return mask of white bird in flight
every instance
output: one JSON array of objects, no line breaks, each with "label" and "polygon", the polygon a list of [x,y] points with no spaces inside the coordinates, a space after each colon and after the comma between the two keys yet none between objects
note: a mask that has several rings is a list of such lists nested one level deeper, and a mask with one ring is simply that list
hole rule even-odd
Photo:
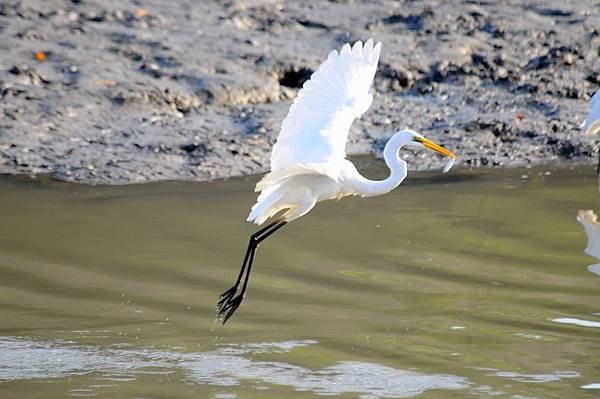
[{"label": "white bird in flight", "polygon": [[[582,126],[584,133],[591,134],[596,134],[600,132],[600,89],[595,94],[590,101],[588,115],[584,122]],[[599,151],[599,158],[597,168],[597,174],[600,175],[600,149]]]},{"label": "white bird in flight", "polygon": [[378,64],[382,43],[374,45],[371,39],[364,44],[358,40],[352,47],[347,42],[340,51],[333,50],[300,90],[283,123],[270,159],[271,170],[255,187],[260,194],[248,217],[248,221],[261,225],[268,219],[280,214],[274,221],[251,236],[239,275],[235,284],[221,295],[217,306],[218,314],[225,323],[237,309],[245,296],[252,265],[258,245],[264,240],[286,224],[306,214],[320,201],[355,195],[363,197],[378,196],[389,192],[398,186],[407,176],[407,163],[399,157],[399,150],[404,146],[431,149],[451,158],[444,171],[448,170],[455,157],[453,153],[411,130],[403,130],[396,133],[388,140],[383,152],[384,159],[390,170],[389,178],[379,181],[373,181],[363,177],[346,157],[345,147],[350,127],[354,120],[367,111],[374,98],[369,92]]}]

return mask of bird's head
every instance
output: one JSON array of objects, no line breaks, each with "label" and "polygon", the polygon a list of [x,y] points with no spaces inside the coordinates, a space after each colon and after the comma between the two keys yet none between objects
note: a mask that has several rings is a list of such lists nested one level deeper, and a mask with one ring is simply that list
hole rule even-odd
[{"label": "bird's head", "polygon": [[414,148],[425,148],[433,150],[443,155],[447,156],[451,158],[456,158],[456,155],[450,151],[427,139],[420,134],[414,131],[410,130],[402,130],[398,132],[393,136],[398,137],[400,146],[406,145],[406,146]]}]

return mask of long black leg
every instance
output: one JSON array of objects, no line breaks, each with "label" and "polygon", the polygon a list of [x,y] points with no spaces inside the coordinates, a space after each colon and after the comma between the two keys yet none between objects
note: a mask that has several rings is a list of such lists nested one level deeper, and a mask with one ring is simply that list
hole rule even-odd
[{"label": "long black leg", "polygon": [[270,236],[286,224],[285,220],[280,222],[267,232],[263,234],[255,240],[254,250],[252,252],[249,258],[248,266],[247,267],[246,274],[242,288],[241,295],[244,296],[246,291],[249,278],[254,259],[255,254],[259,244],[264,240]]},{"label": "long black leg", "polygon": [[237,291],[241,280],[247,265],[250,255],[252,251],[253,239],[254,237],[258,237],[266,232],[278,224],[282,220],[277,219],[251,236],[248,246],[239,274],[235,283],[230,289],[221,294],[218,304],[219,308],[225,302],[232,298]]},{"label": "long black leg", "polygon": [[[287,222],[280,218],[252,235],[250,238],[248,246],[241,269],[235,284],[221,295],[217,307],[219,316],[223,316],[223,325],[230,318],[240,305],[245,296],[250,274],[256,251],[260,243],[285,225]],[[235,296],[239,289],[240,284],[242,281],[242,276],[244,276],[242,287],[239,294]]]},{"label": "long black leg", "polygon": [[281,220],[277,220],[265,228],[252,235],[249,241],[248,247],[240,273],[240,277],[245,273],[245,277],[243,283],[241,292],[237,296],[233,297],[238,291],[241,280],[239,277],[235,285],[222,294],[218,306],[218,312],[219,316],[225,315],[223,322],[224,324],[240,305],[245,295],[252,265],[257,247],[261,242],[287,223]]},{"label": "long black leg", "polygon": [[599,155],[598,159],[597,172],[597,176],[600,176],[600,147],[598,151],[598,157]]}]

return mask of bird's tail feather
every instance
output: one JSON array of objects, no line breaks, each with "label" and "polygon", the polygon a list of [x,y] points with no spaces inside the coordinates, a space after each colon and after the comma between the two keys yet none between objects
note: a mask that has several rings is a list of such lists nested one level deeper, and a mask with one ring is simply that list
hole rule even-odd
[{"label": "bird's tail feather", "polygon": [[277,206],[277,202],[284,196],[276,190],[270,190],[269,192],[265,192],[260,194],[257,201],[251,209],[251,211],[247,219],[247,221],[255,223],[259,225],[265,222],[269,218],[273,216],[277,213],[283,208]]}]

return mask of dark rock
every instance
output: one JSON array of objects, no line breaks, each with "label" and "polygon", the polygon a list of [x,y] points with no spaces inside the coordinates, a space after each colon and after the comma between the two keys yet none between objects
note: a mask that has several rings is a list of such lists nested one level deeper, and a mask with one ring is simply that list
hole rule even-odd
[{"label": "dark rock", "polygon": [[286,87],[295,88],[300,88],[310,77],[314,71],[308,68],[303,67],[299,68],[291,67],[285,70],[284,70],[279,79],[279,84]]}]

